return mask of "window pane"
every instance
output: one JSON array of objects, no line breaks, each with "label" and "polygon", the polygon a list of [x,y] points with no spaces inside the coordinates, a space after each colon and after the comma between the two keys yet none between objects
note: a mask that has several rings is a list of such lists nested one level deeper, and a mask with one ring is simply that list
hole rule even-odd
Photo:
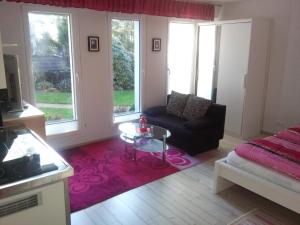
[{"label": "window pane", "polygon": [[199,41],[198,64],[198,77],[197,92],[197,96],[199,96],[207,99],[211,99],[212,95],[213,83],[214,70],[215,58],[215,51],[216,31],[216,27],[215,25],[212,25],[208,26],[199,26]]},{"label": "window pane", "polygon": [[36,106],[45,113],[47,123],[61,122],[76,119],[76,116],[74,108],[73,82],[71,56],[70,30],[69,15],[55,14],[29,13],[29,23],[31,47],[32,73],[34,78],[35,94]]},{"label": "window pane", "polygon": [[113,67],[113,82],[114,96],[113,100],[114,106],[114,114],[115,116],[138,112],[140,111],[140,96],[139,73],[140,75],[139,66],[139,21],[131,20],[124,20],[112,19],[112,57]]},{"label": "window pane", "polygon": [[170,71],[170,75],[168,81],[168,94],[173,90],[179,92],[188,94],[193,91],[193,84],[194,80],[193,71],[193,64],[194,55],[193,57],[194,49],[194,24],[182,23],[171,22],[169,25],[169,34],[168,57],[168,67]]}]

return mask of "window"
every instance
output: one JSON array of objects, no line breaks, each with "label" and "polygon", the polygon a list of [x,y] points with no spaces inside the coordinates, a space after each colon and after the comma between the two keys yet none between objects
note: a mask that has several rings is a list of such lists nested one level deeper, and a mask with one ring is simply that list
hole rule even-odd
[{"label": "window", "polygon": [[194,91],[193,85],[194,81],[194,52],[195,46],[194,42],[195,34],[195,27],[193,23],[188,23],[170,22],[169,27],[168,59],[169,76],[168,79],[168,93],[171,93],[172,90],[182,93],[188,94]]},{"label": "window", "polygon": [[73,80],[73,64],[71,47],[70,16],[69,14],[56,14],[52,13],[28,12],[30,40],[31,66],[34,83],[34,90],[35,104],[39,109],[45,113],[47,124],[51,124],[76,120],[77,118],[76,114],[75,99]]},{"label": "window", "polygon": [[195,22],[188,22],[169,22],[168,63],[169,72],[168,83],[168,93],[171,93],[172,90],[187,94],[195,94],[198,96],[215,101],[216,85],[217,78],[215,73],[216,55],[217,48],[216,44],[217,40],[217,27],[214,25],[202,25]]},{"label": "window", "polygon": [[114,116],[120,116],[140,112],[140,21],[138,20],[112,19],[111,27],[112,35],[112,61],[113,83],[113,94]]},{"label": "window", "polygon": [[214,25],[200,26],[199,25],[198,46],[198,62],[197,91],[197,95],[204,98],[208,99],[212,99],[213,85],[214,74],[215,64],[216,39],[216,26]]}]

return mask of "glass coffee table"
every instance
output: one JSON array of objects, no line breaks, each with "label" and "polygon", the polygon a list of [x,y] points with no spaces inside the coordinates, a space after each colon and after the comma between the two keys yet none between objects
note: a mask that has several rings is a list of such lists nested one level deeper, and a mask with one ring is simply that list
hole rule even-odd
[{"label": "glass coffee table", "polygon": [[140,132],[139,127],[139,123],[129,122],[125,123],[121,123],[118,127],[121,133],[120,137],[125,143],[125,151],[128,152],[128,144],[131,144],[133,147],[133,161],[137,159],[136,157],[137,151],[150,152],[158,152],[162,153],[162,159],[165,163],[165,154],[169,147],[166,143],[166,139],[171,136],[170,131],[164,128],[154,125],[148,124],[146,132]]}]

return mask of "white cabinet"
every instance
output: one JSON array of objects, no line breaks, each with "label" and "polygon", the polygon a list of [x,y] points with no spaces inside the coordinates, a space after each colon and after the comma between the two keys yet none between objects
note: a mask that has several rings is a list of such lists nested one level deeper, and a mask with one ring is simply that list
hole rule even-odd
[{"label": "white cabinet", "polygon": [[270,25],[268,19],[262,19],[254,18],[232,21],[222,21],[200,24],[200,26],[217,26],[216,55],[216,68],[214,76],[217,81],[214,88],[217,88],[217,96],[216,101],[220,104],[226,105],[226,113],[225,130],[230,134],[236,135],[246,139],[254,137],[260,134],[262,126],[266,87],[268,62],[269,30]]},{"label": "white cabinet", "polygon": [[227,105],[226,122],[226,130],[230,131],[236,134],[241,134],[242,131],[243,111],[245,90],[244,83],[248,68],[249,50],[250,43],[251,23],[238,23],[236,24],[225,24],[221,26],[220,47],[218,72],[217,93],[217,103]]},{"label": "white cabinet", "polygon": [[242,137],[246,139],[254,137],[260,134],[262,127],[267,75],[269,35],[269,21],[264,19],[253,19],[236,23],[222,24],[220,27],[220,45],[219,54],[217,94],[217,103],[223,104],[227,105],[226,121],[225,130]]},{"label": "white cabinet", "polygon": [[1,32],[0,34],[0,89],[6,88],[6,83],[5,72],[4,68],[3,53],[2,45],[1,36]]}]

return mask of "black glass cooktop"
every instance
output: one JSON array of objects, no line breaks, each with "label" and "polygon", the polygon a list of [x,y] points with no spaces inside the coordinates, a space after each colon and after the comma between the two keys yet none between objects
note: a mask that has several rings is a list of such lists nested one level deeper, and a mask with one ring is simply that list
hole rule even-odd
[{"label": "black glass cooktop", "polygon": [[44,144],[40,141],[27,129],[5,128],[0,128],[0,185],[1,185],[24,179],[56,170],[65,168],[66,166],[63,162],[58,160]]}]

